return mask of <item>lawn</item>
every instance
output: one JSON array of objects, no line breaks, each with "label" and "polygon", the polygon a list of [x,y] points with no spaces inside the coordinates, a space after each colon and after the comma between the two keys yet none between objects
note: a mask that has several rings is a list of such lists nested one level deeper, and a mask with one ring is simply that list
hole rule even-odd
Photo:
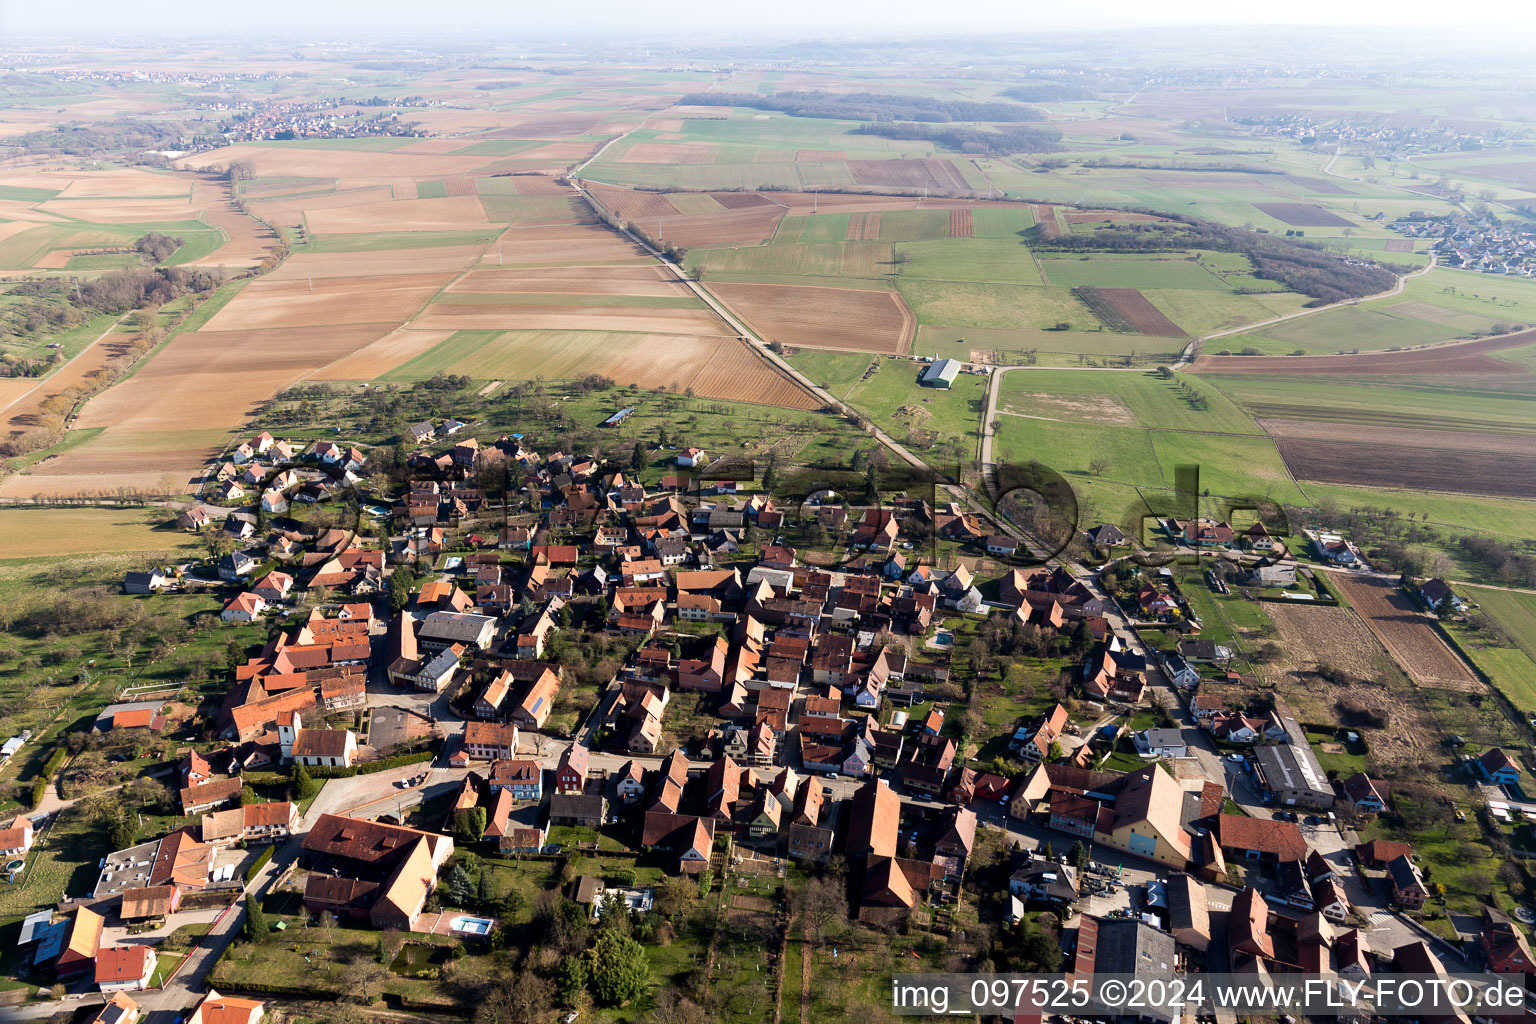
[{"label": "lawn", "polygon": [[61,812],[57,821],[28,855],[29,864],[21,881],[15,884],[0,884],[0,918],[29,914],[39,909],[53,907],[67,896],[82,896],[88,894],[97,878],[100,858],[113,851],[107,836],[76,811]]},{"label": "lawn", "polygon": [[789,362],[813,381],[839,397],[843,397],[872,363],[882,362],[881,368],[876,373],[883,372],[886,368],[878,355],[857,355],[838,352],[801,349],[789,358]]}]

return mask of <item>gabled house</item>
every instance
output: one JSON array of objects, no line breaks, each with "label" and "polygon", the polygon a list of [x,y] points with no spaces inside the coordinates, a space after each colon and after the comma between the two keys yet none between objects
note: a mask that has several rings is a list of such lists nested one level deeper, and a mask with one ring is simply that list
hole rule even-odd
[{"label": "gabled house", "polygon": [[1485,779],[1498,785],[1512,785],[1519,780],[1521,770],[1517,763],[1505,752],[1500,748],[1492,748],[1479,756],[1474,762],[1477,771]]},{"label": "gabled house", "polygon": [[1378,814],[1386,808],[1389,794],[1389,786],[1385,781],[1374,779],[1362,772],[1354,774],[1340,785],[1344,796],[1357,812]]},{"label": "gabled house", "polygon": [[1410,910],[1416,910],[1422,907],[1429,894],[1419,869],[1407,855],[1400,855],[1387,864],[1387,874],[1392,901]]},{"label": "gabled house", "polygon": [[1483,926],[1479,941],[1489,970],[1495,973],[1512,973],[1529,974],[1536,973],[1536,962],[1524,933],[1501,911],[1485,905],[1483,913]]}]

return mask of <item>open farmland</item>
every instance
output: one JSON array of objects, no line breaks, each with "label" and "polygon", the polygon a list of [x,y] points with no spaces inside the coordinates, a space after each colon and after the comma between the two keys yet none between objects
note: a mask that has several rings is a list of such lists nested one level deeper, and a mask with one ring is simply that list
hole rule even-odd
[{"label": "open farmland", "polygon": [[[1436,722],[1403,689],[1408,686],[1378,639],[1353,610],[1276,602],[1263,606],[1279,632],[1280,659],[1259,669],[1305,721],[1339,722],[1341,704],[1384,715],[1390,725],[1377,729],[1355,721],[1350,724],[1365,737],[1375,762],[1384,768],[1416,765],[1435,746]],[[1318,674],[1320,667],[1349,681],[1333,684]]]},{"label": "open farmland", "polygon": [[1321,207],[1303,203],[1254,203],[1255,208],[1273,218],[1293,227],[1355,227],[1352,222],[1336,215]]},{"label": "open farmland", "polygon": [[949,159],[896,159],[891,160],[848,160],[847,165],[856,184],[867,186],[907,188],[929,188],[939,190],[965,190],[971,186]]},{"label": "open farmland", "polygon": [[[1301,479],[1375,487],[1458,492],[1536,499],[1536,455],[1439,449],[1333,440],[1281,440],[1276,444],[1292,474]],[[1526,453],[1532,449],[1530,439],[1523,439]]]},{"label": "open farmland", "polygon": [[415,199],[311,210],[306,215],[310,230],[319,235],[364,233],[378,231],[437,231],[456,230],[488,223],[488,218],[479,198],[471,195],[433,199]]},{"label": "open farmland", "polygon": [[424,379],[438,373],[464,374],[479,379],[561,379],[596,373],[640,387],[685,390],[707,397],[809,410],[821,404],[807,391],[771,366],[763,357],[735,338],[574,330],[513,331],[462,331],[385,375],[390,380]]},{"label": "open farmland", "polygon": [[450,293],[555,294],[568,295],[617,295],[671,297],[686,297],[692,293],[659,265],[651,265],[602,267],[600,271],[584,267],[535,268],[509,270],[492,267],[473,270],[457,279],[445,290]]},{"label": "open farmland", "polygon": [[902,354],[910,350],[916,321],[897,293],[885,291],[731,283],[711,285],[711,291],[754,328],[764,340],[791,346],[850,350]]},{"label": "open farmland", "polygon": [[1532,659],[1536,662],[1536,594],[1525,593],[1487,588],[1467,588],[1467,595],[1496,620],[1514,643]]},{"label": "open farmland", "polygon": [[558,330],[575,329],[707,336],[727,334],[726,326],[714,312],[700,305],[696,308],[655,309],[638,306],[489,304],[485,303],[433,303],[411,322],[414,327],[430,330]]},{"label": "open farmland", "polygon": [[1183,337],[1185,333],[1147,300],[1141,292],[1133,288],[1108,288],[1082,287],[1075,290],[1087,306],[1109,326],[1123,332],[1164,337]]},{"label": "open farmland", "polygon": [[1430,619],[1420,612],[1394,581],[1336,573],[1330,577],[1395,659],[1414,680],[1422,685],[1444,689],[1479,692],[1484,686],[1433,629]]},{"label": "open farmland", "polygon": [[261,279],[254,281],[209,321],[204,330],[211,332],[248,331],[272,328],[318,326],[329,324],[402,322],[413,315],[451,279],[443,273],[370,277],[336,277],[313,282]]},{"label": "open farmland", "polygon": [[454,333],[449,330],[415,330],[402,328],[363,346],[322,367],[308,376],[313,380],[371,380],[385,375],[402,364],[430,350],[448,339]]},{"label": "open farmland", "polygon": [[1524,368],[1497,358],[1495,353],[1536,343],[1536,331],[1525,331],[1509,335],[1405,351],[1365,353],[1358,355],[1327,355],[1284,357],[1258,356],[1200,356],[1191,367],[1197,373],[1266,373],[1338,375],[1369,374],[1524,373]]},{"label": "open farmland", "polygon": [[194,557],[200,554],[201,545],[197,538],[166,523],[164,515],[154,510],[134,509],[57,508],[21,509],[0,509],[0,560],[35,557],[43,551],[54,557],[101,552],[165,552]]}]

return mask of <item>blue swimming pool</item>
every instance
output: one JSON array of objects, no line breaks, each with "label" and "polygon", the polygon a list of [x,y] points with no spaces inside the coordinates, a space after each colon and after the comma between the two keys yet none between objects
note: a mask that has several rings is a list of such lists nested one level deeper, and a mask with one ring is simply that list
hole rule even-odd
[{"label": "blue swimming pool", "polygon": [[450,929],[454,932],[475,935],[487,935],[493,926],[495,921],[489,919],[461,916],[457,916],[450,921]]}]

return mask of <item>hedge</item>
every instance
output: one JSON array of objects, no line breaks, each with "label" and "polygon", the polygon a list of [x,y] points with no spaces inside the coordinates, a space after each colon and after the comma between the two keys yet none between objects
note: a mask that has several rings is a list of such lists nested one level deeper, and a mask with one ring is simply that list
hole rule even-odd
[{"label": "hedge", "polygon": [[267,863],[271,861],[275,853],[276,845],[275,843],[268,846],[258,857],[247,871],[245,877],[246,882],[250,883]]},{"label": "hedge", "polygon": [[34,809],[38,807],[46,795],[47,789],[49,783],[47,777],[39,777],[34,782],[31,788],[30,795],[30,806]]},{"label": "hedge", "polygon": [[313,780],[346,778],[375,773],[403,766],[432,761],[436,755],[429,750],[416,753],[389,757],[357,766],[348,767],[330,766],[304,766]]},{"label": "hedge", "polygon": [[39,773],[39,778],[46,781],[51,778],[62,766],[69,756],[68,748],[61,743],[54,750]]}]

